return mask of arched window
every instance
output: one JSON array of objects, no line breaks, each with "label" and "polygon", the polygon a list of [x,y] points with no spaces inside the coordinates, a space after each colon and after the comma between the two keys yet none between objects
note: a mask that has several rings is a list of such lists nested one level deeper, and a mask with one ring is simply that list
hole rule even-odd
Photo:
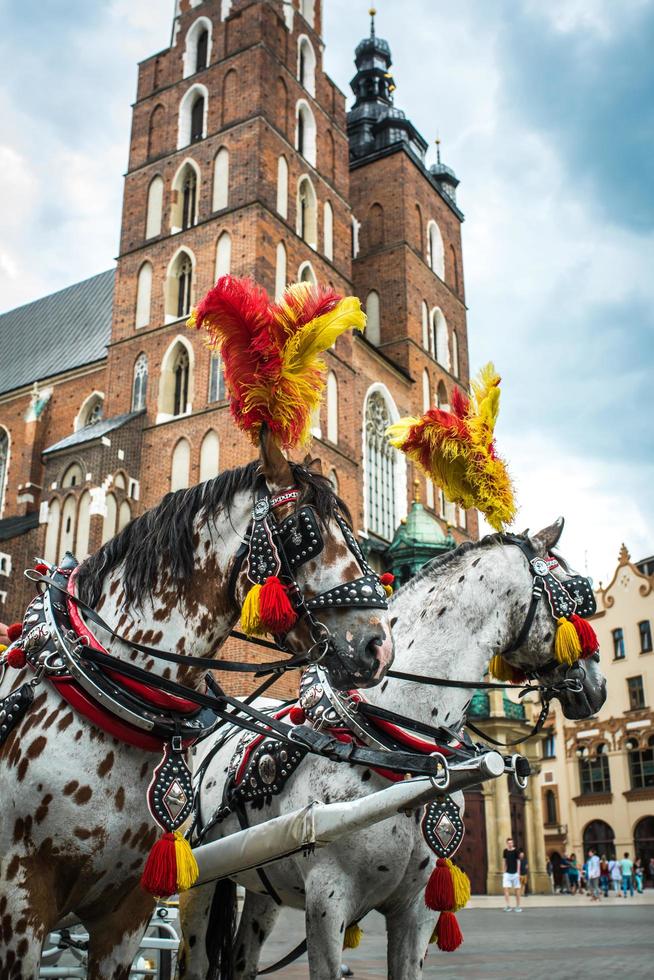
[{"label": "arched window", "polygon": [[275,289],[275,295],[276,299],[280,298],[286,288],[287,272],[287,256],[286,249],[283,242],[279,242],[276,251]]},{"label": "arched window", "polygon": [[444,280],[444,249],[442,236],[439,228],[435,221],[431,220],[428,226],[428,260],[431,270],[442,279]]},{"label": "arched window", "polygon": [[58,548],[58,544],[61,510],[59,499],[55,498],[49,502],[47,524],[44,551],[44,556],[46,561],[53,564],[58,563],[59,559]]},{"label": "arched window", "polygon": [[634,829],[634,852],[636,857],[640,857],[646,870],[650,865],[650,861],[654,856],[654,816],[649,815],[644,817],[639,820]]},{"label": "arched window", "polygon": [[353,214],[351,224],[351,254],[352,258],[357,258],[359,253],[359,239],[360,223]]},{"label": "arched window", "polygon": [[218,280],[221,276],[230,274],[231,260],[231,237],[229,233],[225,231],[219,237],[216,247],[215,280]]},{"label": "arched window", "polygon": [[449,400],[446,387],[442,380],[438,383],[436,400],[438,408],[449,412]]},{"label": "arched window", "polygon": [[383,244],[385,235],[384,228],[384,211],[380,203],[375,203],[369,208],[368,219],[368,230],[369,246],[372,248],[377,247]]},{"label": "arched window", "polygon": [[327,378],[327,439],[334,444],[338,443],[338,385],[336,377],[334,373],[330,371]]},{"label": "arched window", "polygon": [[195,225],[198,219],[199,173],[195,162],[187,160],[178,170],[173,181],[172,188],[171,232],[175,233],[189,228]]},{"label": "arched window", "polygon": [[173,451],[171,463],[171,469],[170,490],[175,491],[189,487],[190,477],[190,444],[184,437],[178,441]]},{"label": "arched window", "polygon": [[147,153],[148,159],[161,155],[164,150],[164,133],[165,111],[162,105],[157,105],[153,110],[150,117],[148,128],[148,140]]},{"label": "arched window", "polygon": [[211,20],[207,17],[199,17],[188,30],[186,37],[185,51],[183,57],[183,78],[188,77],[206,68],[210,61],[212,30]]},{"label": "arched window", "polygon": [[313,114],[308,104],[303,99],[297,102],[296,111],[296,132],[295,147],[298,151],[312,166],[316,167],[316,126]]},{"label": "arched window", "polygon": [[333,260],[333,211],[330,203],[325,201],[324,208],[323,228],[324,244],[324,252],[325,256],[329,261]]},{"label": "arched window", "polygon": [[221,357],[219,353],[215,352],[210,355],[208,402],[213,403],[225,400],[226,394],[224,374]]},{"label": "arched window", "polygon": [[77,503],[75,496],[71,494],[66,499],[64,503],[62,512],[60,550],[62,555],[68,552],[74,553]]},{"label": "arched window", "polygon": [[143,410],[146,406],[147,389],[148,377],[148,362],[146,353],[141,353],[135,361],[133,376],[132,397],[132,412]]},{"label": "arched window", "polygon": [[224,126],[233,121],[238,117],[239,96],[238,87],[238,74],[234,68],[227,70],[223,81],[222,100],[221,112],[222,124]]},{"label": "arched window", "polygon": [[422,212],[418,203],[416,203],[415,208],[416,213],[417,233],[418,252],[422,257],[424,254],[423,224]]},{"label": "arched window", "polygon": [[450,356],[447,324],[444,315],[440,309],[437,307],[432,310],[432,331],[435,359],[449,371],[450,369]]},{"label": "arched window", "polygon": [[162,177],[158,175],[151,180],[148,190],[145,238],[148,240],[161,234],[164,183]]},{"label": "arched window", "polygon": [[277,174],[277,187],[276,210],[282,217],[286,219],[288,215],[288,165],[285,157],[281,154],[278,159]]},{"label": "arched window", "polygon": [[429,375],[426,369],[424,369],[422,377],[423,385],[423,412],[426,412],[430,407],[430,403],[431,399],[430,394],[430,386]]},{"label": "arched window", "polygon": [[625,746],[628,750],[631,785],[631,789],[642,789],[654,787],[654,736],[650,736],[645,745],[641,747],[636,738],[629,739]]},{"label": "arched window", "polygon": [[201,444],[200,453],[200,482],[204,482],[217,476],[219,472],[219,439],[217,433],[213,430],[209,430],[204,437]]},{"label": "arched window", "polygon": [[135,312],[135,328],[141,328],[149,325],[151,314],[151,297],[153,273],[153,269],[150,262],[145,262],[140,268],[137,279],[136,305]]},{"label": "arched window", "polygon": [[193,375],[194,361],[193,350],[187,339],[180,335],[175,339],[166,352],[162,361],[160,374],[157,422],[161,422],[177,416],[185,414],[190,411],[193,395]]},{"label": "arched window", "polygon": [[366,321],[365,336],[368,341],[375,346],[379,345],[381,338],[380,307],[380,301],[379,294],[374,290],[369,292],[366,300],[365,307],[367,319]]},{"label": "arched window", "polygon": [[315,4],[315,0],[300,0],[300,12],[309,25],[313,27],[314,26],[315,10],[314,11]]},{"label": "arched window", "polygon": [[74,429],[76,431],[92,425],[99,421],[103,418],[104,401],[104,397],[102,393],[96,391],[85,399],[75,420]]},{"label": "arched window", "polygon": [[298,41],[298,52],[297,77],[300,83],[307,91],[311,96],[315,96],[315,80],[316,58],[312,44],[305,35],[301,35]]},{"label": "arched window", "polygon": [[304,175],[298,182],[296,233],[313,248],[317,249],[317,203],[316,194],[312,183],[308,176]]},{"label": "arched window", "polygon": [[84,481],[84,476],[82,468],[79,463],[72,463],[65,471],[62,478],[61,483],[62,488],[67,488],[78,487],[82,485]]},{"label": "arched window", "polygon": [[374,391],[367,400],[365,415],[365,435],[367,490],[367,529],[388,541],[392,540],[397,523],[395,512],[395,466],[394,457],[395,451],[386,437],[386,430],[392,421],[389,409],[385,399],[380,391]]},{"label": "arched window", "polygon": [[585,855],[591,847],[599,855],[606,855],[607,859],[615,859],[615,850],[614,833],[612,827],[604,821],[600,820],[592,820],[585,828],[583,832],[583,848]]},{"label": "arched window", "polygon": [[118,511],[118,521],[117,528],[119,532],[131,521],[131,511],[129,503],[127,500],[123,500]]},{"label": "arched window", "polygon": [[0,427],[0,516],[3,512],[4,508],[9,456],[9,439],[8,432],[4,428]]},{"label": "arched window", "polygon": [[452,267],[453,282],[454,290],[457,294],[460,293],[460,283],[459,268],[456,250],[452,244],[450,246],[450,251]]},{"label": "arched window", "polygon": [[109,540],[116,534],[117,520],[117,503],[114,494],[108,493],[105,499],[105,511],[103,519],[102,536],[102,545]]},{"label": "arched window", "polygon": [[205,137],[207,133],[208,91],[204,85],[197,83],[189,88],[180,101],[178,125],[178,141],[177,148],[180,149]]},{"label": "arched window", "polygon": [[298,271],[298,281],[310,283],[313,285],[317,285],[317,278],[310,262],[307,261],[302,263]]},{"label": "arched window", "polygon": [[75,545],[75,556],[80,561],[84,560],[89,554],[90,516],[91,493],[87,490],[82,493],[79,502],[77,520],[77,531]]},{"label": "arched window", "polygon": [[546,823],[550,825],[557,824],[557,816],[556,797],[554,791],[551,789],[547,789],[545,793]]},{"label": "arched window", "polygon": [[429,337],[429,310],[426,302],[422,300],[421,309],[422,339],[422,347],[428,352],[430,348]]},{"label": "arched window", "polygon": [[458,338],[456,330],[453,330],[451,335],[452,345],[451,370],[455,377],[459,377],[460,368],[459,367],[459,361]]},{"label": "arched window", "polygon": [[226,147],[221,147],[214,160],[213,206],[213,210],[217,211],[227,207],[229,199],[229,153]]},{"label": "arched window", "polygon": [[193,290],[193,279],[194,263],[191,253],[185,249],[181,249],[172,260],[169,266],[166,282],[166,306],[165,310],[166,316],[166,322],[188,316],[191,310]]}]

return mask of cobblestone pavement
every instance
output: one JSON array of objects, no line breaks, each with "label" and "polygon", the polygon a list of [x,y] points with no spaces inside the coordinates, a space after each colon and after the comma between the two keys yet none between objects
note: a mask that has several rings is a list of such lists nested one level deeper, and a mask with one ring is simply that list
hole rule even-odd
[{"label": "cobblestone pavement", "polygon": [[[630,980],[650,980],[654,975],[654,905],[609,900],[602,904],[541,905],[530,908],[528,898],[523,914],[505,913],[500,908],[475,908],[458,913],[465,940],[457,953],[445,954],[432,947],[425,964],[424,977],[479,980],[526,978],[532,980],[594,980],[598,977],[624,977]],[[373,912],[362,923],[365,935],[359,948],[343,957],[359,980],[386,977],[384,920]],[[262,965],[270,964],[296,945],[303,935],[303,915],[285,910],[277,927],[264,949]],[[308,969],[305,957],[275,975],[281,979],[308,980]]]}]

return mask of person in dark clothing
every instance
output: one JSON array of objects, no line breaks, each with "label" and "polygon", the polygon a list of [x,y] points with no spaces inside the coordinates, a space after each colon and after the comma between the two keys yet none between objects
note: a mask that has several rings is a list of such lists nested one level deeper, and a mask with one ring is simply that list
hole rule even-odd
[{"label": "person in dark clothing", "polygon": [[515,911],[521,913],[520,898],[521,885],[520,878],[520,864],[519,853],[512,838],[507,838],[506,843],[506,847],[503,853],[504,868],[503,875],[503,886],[505,901],[505,907],[504,911],[513,911],[510,901],[509,891],[513,889],[515,893],[516,904]]},{"label": "person in dark clothing", "polygon": [[527,897],[528,891],[528,862],[524,850],[520,850],[519,853],[521,890],[523,896]]}]

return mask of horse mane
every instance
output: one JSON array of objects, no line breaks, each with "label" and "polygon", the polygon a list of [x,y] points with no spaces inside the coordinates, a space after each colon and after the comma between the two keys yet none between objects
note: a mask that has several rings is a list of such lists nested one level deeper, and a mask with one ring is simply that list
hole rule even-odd
[{"label": "horse mane", "polygon": [[[173,583],[182,584],[190,578],[194,571],[195,549],[194,536],[199,528],[207,524],[221,509],[228,509],[237,493],[254,489],[261,475],[260,462],[256,460],[242,466],[223,472],[213,479],[195,486],[166,494],[161,502],[127,524],[123,529],[80,565],[77,576],[77,588],[81,599],[93,607],[98,602],[106,576],[119,565],[124,564],[123,586],[125,608],[142,605],[144,599],[151,596],[162,566],[168,569]],[[322,524],[326,526],[338,510],[351,522],[347,505],[338,497],[327,479],[296,463],[289,462],[295,483],[302,491],[296,507],[308,504],[314,507]]]},{"label": "horse mane", "polygon": [[497,532],[486,535],[478,541],[464,541],[454,549],[432,559],[425,563],[405,585],[395,593],[396,597],[406,590],[410,590],[424,579],[437,577],[452,565],[456,567],[466,555],[472,552],[492,547],[497,545],[510,543],[516,539],[527,539],[527,534],[509,534]]}]

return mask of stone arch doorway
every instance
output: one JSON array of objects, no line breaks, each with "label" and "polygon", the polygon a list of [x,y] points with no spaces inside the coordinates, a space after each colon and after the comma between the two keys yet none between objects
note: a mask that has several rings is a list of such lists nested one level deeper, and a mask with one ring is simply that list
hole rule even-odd
[{"label": "stone arch doorway", "polygon": [[650,861],[654,859],[654,816],[646,816],[639,820],[634,829],[634,851],[635,857],[640,857],[643,862],[645,873],[644,880],[649,887],[654,887],[654,865],[650,872]]},{"label": "stone arch doorway", "polygon": [[585,828],[583,832],[583,838],[584,860],[587,855],[589,848],[593,848],[599,855],[605,854],[608,860],[615,858],[616,854],[615,850],[614,833],[612,827],[604,821],[600,820],[592,820]]}]

